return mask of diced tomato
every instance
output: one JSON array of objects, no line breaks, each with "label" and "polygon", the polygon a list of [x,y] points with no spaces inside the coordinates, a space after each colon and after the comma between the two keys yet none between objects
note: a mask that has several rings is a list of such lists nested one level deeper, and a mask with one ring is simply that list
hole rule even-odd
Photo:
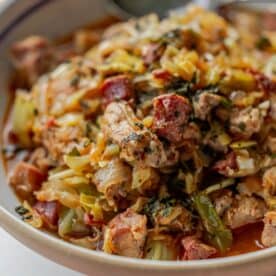
[{"label": "diced tomato", "polygon": [[126,75],[119,75],[121,76],[117,76],[111,77],[105,80],[101,88],[102,93],[104,98],[103,103],[105,106],[114,101],[119,100],[127,100],[131,99],[134,95],[134,91],[130,78]]},{"label": "diced tomato", "polygon": [[161,137],[165,138],[171,142],[176,143],[180,142],[182,138],[183,131],[185,126],[188,121],[189,114],[191,110],[191,107],[189,103],[189,100],[184,97],[174,94],[165,94],[167,95],[162,95],[154,99],[153,105],[154,107],[154,117],[153,128],[157,135]]},{"label": "diced tomato", "polygon": [[52,226],[56,226],[58,222],[59,217],[58,213],[60,204],[56,201],[45,202],[37,201],[33,207],[41,216],[43,221],[46,225],[50,227]]}]

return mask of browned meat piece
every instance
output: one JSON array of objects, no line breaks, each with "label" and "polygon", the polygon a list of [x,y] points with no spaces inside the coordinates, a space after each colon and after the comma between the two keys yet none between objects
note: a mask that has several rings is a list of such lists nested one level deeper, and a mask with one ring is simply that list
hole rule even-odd
[{"label": "browned meat piece", "polygon": [[230,130],[232,133],[237,135],[246,139],[249,138],[255,133],[259,132],[263,123],[263,117],[260,110],[257,108],[248,107],[248,108],[240,110],[238,109],[233,110],[232,114],[230,118]]},{"label": "browned meat piece", "polygon": [[54,62],[54,56],[53,49],[48,40],[42,37],[38,36],[31,36],[27,38],[14,44],[11,50],[15,67],[19,70],[20,73],[27,82],[28,85],[32,85],[41,75],[49,71],[52,66]]},{"label": "browned meat piece", "polygon": [[157,136],[143,126],[135,116],[133,110],[125,103],[114,103],[109,104],[105,111],[103,129],[105,134],[121,147],[121,158],[129,162],[136,162],[134,161],[143,162],[147,166],[158,168],[173,165],[178,161],[178,153],[173,146],[165,146],[158,138]]},{"label": "browned meat piece", "polygon": [[204,92],[199,95],[194,97],[196,98],[193,100],[193,104],[195,115],[198,118],[202,120],[206,120],[208,115],[213,108],[217,106],[221,103],[222,97],[218,95],[212,93],[206,92]]},{"label": "browned meat piece", "polygon": [[105,80],[101,88],[101,90],[103,94],[103,102],[105,106],[114,101],[121,100],[128,100],[134,97],[134,89],[132,85],[131,81],[129,77],[125,75],[121,75],[119,76],[111,77]]},{"label": "browned meat piece", "polygon": [[201,137],[201,133],[199,128],[197,124],[193,123],[189,123],[185,128],[183,132],[183,137],[182,135],[183,140],[190,140],[199,141]]},{"label": "browned meat piece", "polygon": [[47,227],[52,228],[56,226],[57,226],[58,221],[59,217],[58,215],[59,209],[59,203],[56,201],[47,202],[37,201],[33,207],[41,216],[43,221],[46,225]]},{"label": "browned meat piece", "polygon": [[32,165],[29,164],[25,162],[22,162],[18,163],[13,172],[10,178],[10,182],[11,186],[15,189],[16,193],[23,199],[29,199],[32,195],[33,192],[37,190],[41,187],[42,182],[46,180],[46,175],[44,174],[38,169]]},{"label": "browned meat piece", "polygon": [[264,223],[264,231],[263,229],[261,240],[263,245],[267,247],[275,246],[276,244],[276,212],[274,211],[270,211],[265,214]]},{"label": "browned meat piece", "polygon": [[215,248],[205,244],[198,239],[194,236],[189,236],[184,238],[183,238],[181,242],[184,249],[184,253],[182,257],[182,260],[195,260],[206,259],[216,254],[218,252]]},{"label": "browned meat piece", "polygon": [[38,147],[40,148],[36,148],[32,153],[30,157],[29,162],[42,171],[46,173],[51,165],[51,161],[48,156],[46,149],[42,148],[44,147]]},{"label": "browned meat piece", "polygon": [[272,196],[276,195],[276,166],[269,169],[264,173],[263,178],[263,182],[262,184],[264,188],[264,192],[265,196],[269,197]]},{"label": "browned meat piece", "polygon": [[219,172],[219,173],[227,176],[232,174],[237,167],[236,156],[237,155],[233,152],[232,152],[227,155],[225,160],[221,160],[215,163],[215,164],[213,167],[213,169]]},{"label": "browned meat piece", "polygon": [[36,142],[41,143],[49,153],[49,157],[55,162],[62,164],[64,164],[63,155],[70,152],[74,147],[76,143],[80,139],[84,136],[85,128],[81,123],[77,126],[56,127],[53,123],[49,124],[47,123],[43,128],[41,133],[41,137],[36,137]]},{"label": "browned meat piece", "polygon": [[254,197],[241,196],[237,196],[234,200],[232,206],[227,210],[226,211],[224,215],[224,223],[232,229],[235,229],[245,225],[258,222],[262,220],[266,211],[266,207],[264,201],[261,200]]},{"label": "browned meat piece", "polygon": [[165,94],[167,95],[162,95],[154,99],[153,105],[154,109],[154,116],[153,129],[157,134],[158,136],[163,137],[173,143],[179,143],[183,138],[183,133],[188,120],[191,109],[189,102],[186,98],[173,94]]},{"label": "browned meat piece", "polygon": [[104,244],[104,250],[110,253],[128,257],[141,258],[143,255],[143,250],[147,234],[147,229],[146,225],[147,223],[147,219],[145,215],[140,215],[136,213],[130,209],[118,215],[110,221],[105,231]]},{"label": "browned meat piece", "polygon": [[131,169],[129,166],[118,159],[110,161],[107,166],[99,169],[95,174],[93,179],[98,191],[104,194],[108,202],[112,206],[117,206],[120,202],[120,200],[126,197],[130,189],[131,181],[132,174]]},{"label": "browned meat piece", "polygon": [[225,211],[231,207],[233,200],[233,195],[231,191],[229,190],[222,190],[224,191],[220,191],[216,196],[215,194],[214,200],[214,204],[216,211],[220,217],[221,216],[225,213]]},{"label": "browned meat piece", "polygon": [[257,195],[261,197],[263,197],[263,190],[262,183],[261,179],[257,176],[248,176],[244,178],[241,183],[238,184],[237,187],[238,192],[242,195],[250,196]]}]

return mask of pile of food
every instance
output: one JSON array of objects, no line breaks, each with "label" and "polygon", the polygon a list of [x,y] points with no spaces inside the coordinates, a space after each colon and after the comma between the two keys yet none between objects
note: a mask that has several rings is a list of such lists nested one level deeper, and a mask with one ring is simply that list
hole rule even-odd
[{"label": "pile of food", "polygon": [[[174,14],[160,21],[155,14],[124,23],[114,24],[103,32],[83,31],[76,33],[74,50],[61,52],[45,38],[34,36],[14,44],[12,48],[12,55],[16,71],[17,89],[8,126],[9,144],[6,144],[5,157],[16,161],[10,172],[10,183],[23,203],[16,210],[24,220],[37,228],[48,229],[69,242],[92,249],[123,256],[160,260],[195,260],[241,253],[276,245],[276,32],[268,31],[261,34],[251,33],[242,34],[218,15],[197,7],[189,7],[185,14]],[[260,240],[256,246],[255,240],[247,241],[252,244],[230,253],[237,241],[242,243],[241,236],[234,233],[255,231],[257,226]]]}]

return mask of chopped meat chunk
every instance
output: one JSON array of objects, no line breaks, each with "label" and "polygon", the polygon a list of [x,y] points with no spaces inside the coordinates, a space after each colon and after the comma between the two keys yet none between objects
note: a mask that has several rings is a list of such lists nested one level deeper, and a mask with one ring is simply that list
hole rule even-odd
[{"label": "chopped meat chunk", "polygon": [[276,166],[274,166],[266,171],[263,176],[263,184],[265,196],[272,196],[276,195]]},{"label": "chopped meat chunk", "polygon": [[225,224],[231,228],[231,229],[235,229],[245,225],[258,222],[262,220],[266,211],[266,207],[264,202],[260,199],[254,197],[240,196],[242,197],[237,196],[233,202],[232,207],[225,211],[224,220]]},{"label": "chopped meat chunk", "polygon": [[42,147],[38,147],[40,148],[36,148],[32,153],[30,157],[29,162],[38,168],[42,171],[46,173],[51,166],[51,161],[49,157],[48,156],[46,149]]},{"label": "chopped meat chunk", "polygon": [[59,217],[58,215],[59,207],[59,203],[56,201],[46,202],[38,201],[33,207],[41,216],[44,223],[50,228],[51,228],[57,225]]},{"label": "chopped meat chunk", "polygon": [[55,127],[54,123],[50,122],[51,124],[50,126],[47,122],[41,131],[40,136],[35,137],[37,142],[41,142],[49,154],[52,160],[57,163],[62,165],[64,162],[63,155],[68,153],[74,148],[77,141],[83,136],[85,131],[84,124],[80,123],[79,125],[73,126]]},{"label": "chopped meat chunk", "polygon": [[159,59],[162,53],[162,48],[159,43],[152,43],[145,45],[142,49],[142,55],[144,62],[146,65],[150,65],[154,62]]},{"label": "chopped meat chunk", "polygon": [[201,137],[201,133],[199,128],[194,122],[190,123],[185,127],[182,138],[184,139],[182,140],[190,140],[199,141]]},{"label": "chopped meat chunk", "polygon": [[214,199],[214,204],[216,211],[220,217],[221,216],[225,213],[225,211],[231,207],[233,200],[233,196],[231,191],[229,190],[224,190],[220,192],[216,195]]},{"label": "chopped meat chunk", "polygon": [[212,109],[220,104],[221,102],[222,97],[218,95],[212,93],[206,92],[204,92],[197,96],[196,96],[193,102],[193,104],[195,115],[198,118],[202,120],[206,120],[208,115]]},{"label": "chopped meat chunk", "polygon": [[157,134],[158,136],[163,137],[173,143],[177,143],[181,141],[183,137],[183,133],[188,120],[191,109],[189,102],[186,98],[173,94],[165,94],[167,95],[162,95],[154,99],[153,105],[154,107],[154,118],[153,129]]},{"label": "chopped meat chunk", "polygon": [[20,197],[24,199],[27,199],[31,197],[33,192],[34,191],[38,190],[40,188],[43,181],[46,180],[46,175],[44,174],[38,169],[36,167],[25,162],[20,162],[15,168],[10,178],[10,183]]},{"label": "chopped meat chunk", "polygon": [[14,44],[12,48],[12,54],[15,66],[19,71],[24,79],[26,79],[28,85],[32,85],[41,75],[49,71],[54,62],[54,57],[53,50],[48,40],[42,37],[36,36],[31,36],[27,38]]},{"label": "chopped meat chunk", "polygon": [[243,195],[250,196],[257,195],[261,197],[263,197],[263,193],[262,182],[260,178],[256,176],[246,176],[248,177],[244,178],[243,182],[242,182],[237,185],[237,189],[240,194]]},{"label": "chopped meat chunk", "polygon": [[275,246],[276,244],[276,212],[274,211],[270,211],[265,214],[264,223],[264,231],[263,229],[261,240],[263,245],[267,247]]},{"label": "chopped meat chunk", "polygon": [[226,155],[226,159],[224,160],[217,161],[213,167],[213,169],[217,171],[219,173],[228,177],[241,177],[251,175],[257,172],[259,167],[257,166],[256,162],[252,156],[251,158],[249,151],[245,149],[234,152],[232,152]]},{"label": "chopped meat chunk", "polygon": [[103,94],[103,101],[104,105],[107,105],[112,102],[118,100],[128,100],[134,97],[134,90],[133,88],[129,77],[125,75],[121,75],[119,76],[111,77],[105,80],[101,88],[101,90]]},{"label": "chopped meat chunk", "polygon": [[157,168],[174,165],[178,160],[178,153],[173,146],[166,146],[159,140],[157,136],[144,127],[136,118],[132,109],[125,103],[116,103],[114,102],[107,106],[104,116],[104,122],[103,129],[106,135],[121,147],[121,158],[122,158],[129,162],[144,162],[148,166]]},{"label": "chopped meat chunk", "polygon": [[107,166],[101,168],[95,173],[94,178],[94,182],[96,186],[98,191],[104,194],[107,200],[111,206],[116,206],[119,204],[121,199],[126,197],[128,192],[130,189],[131,179],[132,175],[131,170],[129,166],[118,159],[110,161]]},{"label": "chopped meat chunk", "polygon": [[182,260],[195,260],[206,259],[216,254],[217,250],[215,248],[205,244],[195,237],[193,236],[189,236],[184,238],[183,238],[181,242],[184,249],[184,253],[182,257]]},{"label": "chopped meat chunk", "polygon": [[226,159],[224,160],[217,161],[214,166],[213,169],[217,171],[221,174],[226,175],[226,176],[231,175],[232,172],[237,168],[236,155],[234,152],[232,152],[227,155],[226,154]]},{"label": "chopped meat chunk", "polygon": [[246,139],[249,138],[255,133],[259,132],[263,123],[263,117],[260,110],[258,108],[254,108],[248,107],[248,108],[241,110],[235,109],[232,113],[230,120],[230,130],[232,133],[237,135]]},{"label": "chopped meat chunk", "polygon": [[110,253],[128,257],[141,258],[143,255],[143,248],[145,243],[147,232],[146,223],[147,225],[147,219],[145,215],[140,215],[136,213],[130,209],[118,215],[110,221],[105,232],[104,245],[104,250]]}]

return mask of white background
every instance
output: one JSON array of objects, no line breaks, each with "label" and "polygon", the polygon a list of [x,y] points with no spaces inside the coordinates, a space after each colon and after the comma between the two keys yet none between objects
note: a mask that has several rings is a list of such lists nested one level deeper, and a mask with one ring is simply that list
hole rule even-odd
[{"label": "white background", "polygon": [[56,264],[35,253],[22,245],[2,229],[0,227],[0,275],[3,276],[61,276],[81,276],[81,274],[72,271],[66,268]]}]

